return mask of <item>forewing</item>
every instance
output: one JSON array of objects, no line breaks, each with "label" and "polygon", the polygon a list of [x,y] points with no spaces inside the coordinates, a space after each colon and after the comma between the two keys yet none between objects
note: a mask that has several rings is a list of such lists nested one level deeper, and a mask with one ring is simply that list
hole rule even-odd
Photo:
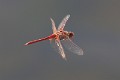
[{"label": "forewing", "polygon": [[71,41],[71,39],[67,38],[69,39],[62,40],[61,42],[65,48],[69,50],[69,51],[78,55],[83,55],[83,50],[81,48]]},{"label": "forewing", "polygon": [[62,57],[62,58],[66,60],[66,58],[63,47],[62,46],[60,40],[53,39],[51,40],[50,41],[52,45],[56,52],[57,51]]},{"label": "forewing", "polygon": [[57,31],[54,20],[51,18],[50,18],[52,25],[53,34],[54,33],[58,32]]},{"label": "forewing", "polygon": [[68,19],[69,19],[70,15],[68,15],[64,18],[63,19],[59,26],[58,25],[58,30],[63,30]]}]

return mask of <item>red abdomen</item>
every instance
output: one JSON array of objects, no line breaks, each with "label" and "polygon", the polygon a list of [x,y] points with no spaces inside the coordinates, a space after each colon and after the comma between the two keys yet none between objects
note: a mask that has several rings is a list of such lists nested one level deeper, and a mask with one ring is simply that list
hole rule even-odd
[{"label": "red abdomen", "polygon": [[56,37],[56,35],[54,34],[51,35],[44,38],[42,38],[35,40],[30,41],[25,44],[26,45],[28,45],[38,42],[45,40],[51,39]]}]

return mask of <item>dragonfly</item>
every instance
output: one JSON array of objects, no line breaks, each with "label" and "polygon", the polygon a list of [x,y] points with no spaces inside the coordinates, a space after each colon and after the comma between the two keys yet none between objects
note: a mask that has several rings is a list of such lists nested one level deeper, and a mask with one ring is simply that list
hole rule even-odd
[{"label": "dragonfly", "polygon": [[70,31],[65,31],[64,28],[66,24],[66,23],[68,20],[70,16],[71,15],[66,15],[68,16],[65,16],[59,25],[57,29],[54,21],[51,17],[50,20],[51,20],[53,33],[50,35],[46,37],[30,41],[25,44],[26,45],[28,45],[39,42],[46,40],[50,40],[50,41],[53,45],[54,47],[61,56],[62,58],[66,60],[66,57],[63,46],[69,51],[75,54],[79,55],[83,55],[83,50],[77,45],[72,41],[72,39],[74,35],[74,33]]}]

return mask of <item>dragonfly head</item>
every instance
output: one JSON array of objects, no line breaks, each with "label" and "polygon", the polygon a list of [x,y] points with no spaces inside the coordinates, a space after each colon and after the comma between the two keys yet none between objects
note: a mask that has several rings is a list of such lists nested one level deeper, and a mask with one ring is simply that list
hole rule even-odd
[{"label": "dragonfly head", "polygon": [[72,32],[68,32],[69,39],[70,37],[71,39],[74,35],[74,33]]},{"label": "dragonfly head", "polygon": [[75,35],[74,34],[73,32],[63,31],[65,32],[61,35],[59,35],[59,39],[62,40],[69,38],[71,38]]}]

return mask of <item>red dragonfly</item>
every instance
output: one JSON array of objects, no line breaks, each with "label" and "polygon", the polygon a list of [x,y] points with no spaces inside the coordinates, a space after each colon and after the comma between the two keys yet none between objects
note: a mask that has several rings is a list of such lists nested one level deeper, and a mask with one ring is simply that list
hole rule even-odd
[{"label": "red dragonfly", "polygon": [[59,53],[62,57],[62,58],[66,60],[66,58],[62,44],[63,44],[65,48],[74,53],[78,55],[83,55],[83,50],[78,46],[74,43],[73,43],[71,39],[74,35],[74,33],[72,32],[64,31],[64,28],[67,21],[69,19],[70,15],[66,15],[68,16],[64,17],[62,21],[58,27],[58,29],[56,29],[55,23],[53,19],[51,17],[50,19],[52,23],[52,26],[53,34],[52,34],[49,36],[35,40],[30,41],[25,44],[25,45],[29,45],[34,43],[46,40],[50,40],[51,43],[53,43],[54,47]]}]

